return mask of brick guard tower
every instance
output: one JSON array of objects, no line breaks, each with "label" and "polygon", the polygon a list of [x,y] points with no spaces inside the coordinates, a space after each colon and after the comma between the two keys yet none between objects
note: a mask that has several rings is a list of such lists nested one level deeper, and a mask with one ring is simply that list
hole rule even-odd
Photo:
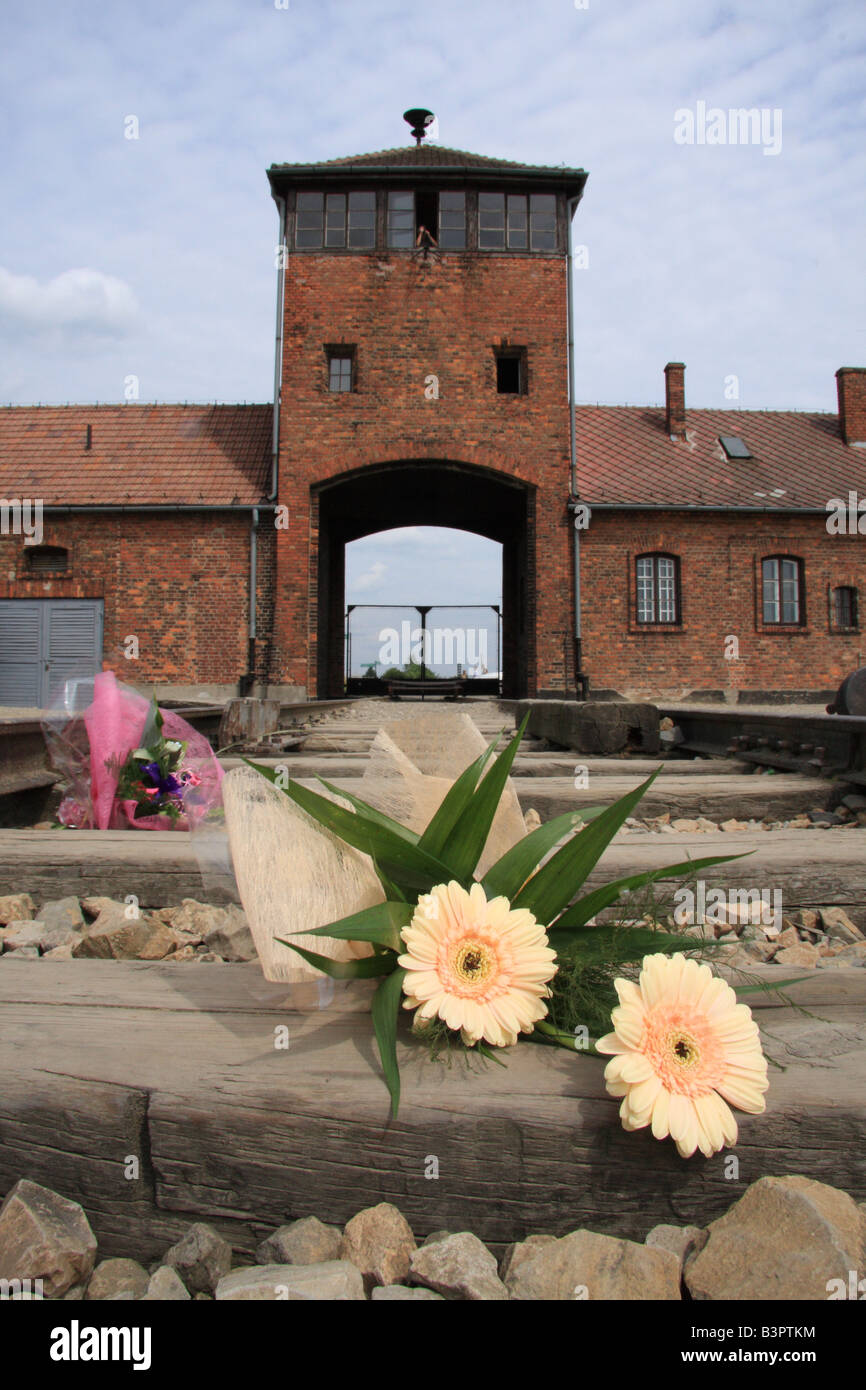
[{"label": "brick guard tower", "polygon": [[277,531],[272,683],[318,699],[343,693],[344,550],[349,541],[390,527],[437,524],[477,532],[503,545],[503,693],[512,697],[573,689],[573,655],[566,291],[568,224],[588,176],[581,170],[529,166],[422,143],[425,111],[408,112],[416,144],[312,165],[272,165],[267,174],[279,210],[282,253],[278,312],[276,501],[288,508],[288,529]]}]

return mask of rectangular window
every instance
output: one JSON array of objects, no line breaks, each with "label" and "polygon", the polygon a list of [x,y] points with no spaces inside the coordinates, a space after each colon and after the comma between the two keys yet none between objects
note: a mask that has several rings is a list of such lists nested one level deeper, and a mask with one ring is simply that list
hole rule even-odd
[{"label": "rectangular window", "polygon": [[834,619],[836,627],[842,629],[857,629],[857,592],[855,588],[846,586],[836,588],[833,592],[833,607]]},{"label": "rectangular window", "polygon": [[375,246],[376,236],[376,194],[372,191],[356,191],[348,194],[348,247],[371,248]]},{"label": "rectangular window", "polygon": [[388,203],[388,246],[398,248],[413,248],[415,240],[415,217],[414,194],[410,192],[390,192]]},{"label": "rectangular window", "polygon": [[765,624],[799,624],[801,620],[800,565],[799,560],[780,557],[771,557],[762,561],[762,602],[763,620]]},{"label": "rectangular window", "polygon": [[299,192],[297,196],[295,242],[296,247],[321,247],[323,243],[324,213],[324,195],[320,192]]},{"label": "rectangular window", "polygon": [[534,251],[543,251],[556,250],[556,196],[552,195],[533,194],[530,198],[530,248]]},{"label": "rectangular window", "polygon": [[479,248],[484,249],[505,249],[505,195],[500,193],[480,193],[478,200],[479,232]]},{"label": "rectangular window", "polygon": [[640,556],[636,562],[637,623],[665,623],[674,624],[678,622],[677,597],[676,561],[672,556]]},{"label": "rectangular window", "polygon": [[496,353],[496,370],[497,394],[525,394],[526,388],[525,349],[510,349]]},{"label": "rectangular window", "polygon": [[344,352],[340,354],[333,353],[329,354],[329,391],[334,392],[352,392],[354,381],[353,356]]},{"label": "rectangular window", "polygon": [[328,193],[326,200],[325,245],[329,247],[344,247],[346,243],[346,195],[341,193]]},{"label": "rectangular window", "polygon": [[466,227],[465,194],[461,192],[442,192],[439,196],[439,217],[438,238],[439,246],[446,249],[463,250],[466,245]]},{"label": "rectangular window", "polygon": [[527,249],[528,242],[527,219],[527,199],[525,195],[513,195],[509,194],[507,199],[508,219],[508,230],[507,243],[509,249],[523,250]]}]

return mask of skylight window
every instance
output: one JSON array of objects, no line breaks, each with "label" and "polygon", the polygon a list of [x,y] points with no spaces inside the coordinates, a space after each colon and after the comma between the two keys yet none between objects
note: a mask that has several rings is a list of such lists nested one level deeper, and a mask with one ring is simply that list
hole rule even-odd
[{"label": "skylight window", "polygon": [[726,454],[730,458],[741,458],[745,459],[753,457],[748,447],[741,438],[734,436],[720,436],[719,440]]}]

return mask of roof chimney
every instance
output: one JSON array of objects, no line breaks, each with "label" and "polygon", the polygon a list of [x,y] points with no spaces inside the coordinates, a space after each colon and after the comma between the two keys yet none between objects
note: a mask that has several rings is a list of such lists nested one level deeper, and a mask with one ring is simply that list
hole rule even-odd
[{"label": "roof chimney", "polygon": [[848,445],[866,447],[866,368],[842,367],[836,373],[840,432],[844,441]]},{"label": "roof chimney", "polygon": [[685,439],[686,425],[684,381],[685,364],[678,362],[670,362],[665,366],[666,390],[666,425],[667,431],[672,439]]}]

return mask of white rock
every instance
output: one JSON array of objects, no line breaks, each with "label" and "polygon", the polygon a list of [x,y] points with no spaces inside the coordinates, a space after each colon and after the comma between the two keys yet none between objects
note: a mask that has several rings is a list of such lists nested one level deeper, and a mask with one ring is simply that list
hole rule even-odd
[{"label": "white rock", "polygon": [[97,1243],[84,1211],[79,1204],[27,1179],[22,1179],[13,1186],[0,1209],[0,1279],[42,1278],[45,1297],[62,1295],[74,1285],[83,1283],[89,1278],[95,1262]]},{"label": "white rock", "polygon": [[452,1299],[461,1298],[475,1301],[506,1300],[509,1293],[499,1276],[495,1257],[476,1236],[468,1232],[461,1232],[417,1249],[411,1257],[410,1276],[414,1283],[423,1285]]},{"label": "white rock", "polygon": [[339,1260],[304,1266],[275,1264],[236,1270],[222,1278],[217,1286],[215,1296],[217,1301],[363,1301],[365,1297],[362,1273],[349,1261]]}]

